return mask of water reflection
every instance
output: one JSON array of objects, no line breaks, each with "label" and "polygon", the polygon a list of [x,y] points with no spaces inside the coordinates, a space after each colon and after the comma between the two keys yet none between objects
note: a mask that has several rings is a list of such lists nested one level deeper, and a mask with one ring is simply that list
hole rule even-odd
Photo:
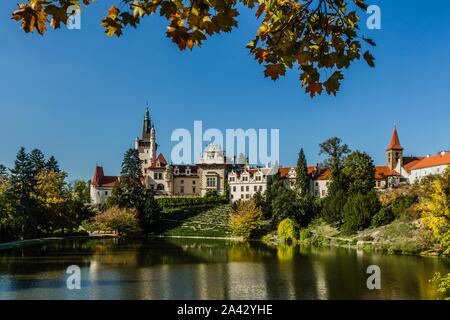
[{"label": "water reflection", "polygon": [[[427,282],[435,271],[450,272],[449,260],[404,256],[377,255],[342,249],[321,249],[286,246],[270,248],[258,243],[245,244],[221,241],[176,239],[139,242],[120,241],[116,239],[99,239],[56,242],[44,245],[0,252],[0,299],[432,299],[437,298],[435,288]],[[382,290],[371,291],[366,288],[366,268],[372,264],[380,265],[382,273]],[[80,266],[82,271],[82,289],[71,291],[66,288],[66,267],[74,264]]]}]

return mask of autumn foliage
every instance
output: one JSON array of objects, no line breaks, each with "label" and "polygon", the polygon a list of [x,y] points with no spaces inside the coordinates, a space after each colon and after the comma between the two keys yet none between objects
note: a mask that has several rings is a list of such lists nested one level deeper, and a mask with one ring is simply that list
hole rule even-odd
[{"label": "autumn foliage", "polygon": [[[200,47],[209,36],[225,32],[230,32],[238,26],[237,18],[243,6],[255,11],[255,17],[262,22],[255,35],[247,45],[252,56],[265,67],[264,76],[274,80],[286,74],[287,69],[298,69],[300,84],[311,97],[315,96],[324,92],[335,95],[339,91],[341,82],[344,78],[343,69],[347,69],[353,61],[363,58],[369,66],[374,67],[374,58],[368,50],[363,50],[362,43],[375,47],[375,42],[362,34],[359,28],[360,16],[368,8],[363,0],[354,0],[347,2],[340,0],[193,0],[186,1],[177,0],[122,0],[119,4],[111,6],[101,24],[105,29],[106,35],[120,37],[127,26],[137,28],[143,18],[157,13],[168,20],[166,35],[182,50]],[[12,19],[18,21],[25,32],[37,32],[42,35],[46,32],[48,24],[55,28],[60,28],[62,24],[66,24],[68,19],[67,9],[73,5],[90,5],[94,0],[29,0],[18,5],[18,9],[13,12]]]}]

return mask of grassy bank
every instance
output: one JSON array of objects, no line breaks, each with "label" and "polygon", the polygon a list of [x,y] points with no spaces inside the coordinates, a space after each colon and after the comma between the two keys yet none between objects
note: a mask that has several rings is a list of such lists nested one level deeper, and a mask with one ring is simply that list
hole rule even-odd
[{"label": "grassy bank", "polygon": [[308,228],[301,231],[299,243],[315,246],[335,246],[358,249],[370,252],[382,252],[392,254],[436,255],[435,246],[427,239],[431,238],[428,231],[420,225],[419,220],[406,220],[398,219],[387,225],[376,228],[370,228],[359,232],[353,235],[345,235],[336,228],[331,226],[320,220],[313,222]]},{"label": "grassy bank", "polygon": [[228,225],[228,220],[231,213],[231,205],[223,205],[208,209],[200,208],[186,208],[181,210],[166,212],[157,227],[155,235],[159,236],[176,237],[216,238],[222,238],[233,239],[230,229]]}]

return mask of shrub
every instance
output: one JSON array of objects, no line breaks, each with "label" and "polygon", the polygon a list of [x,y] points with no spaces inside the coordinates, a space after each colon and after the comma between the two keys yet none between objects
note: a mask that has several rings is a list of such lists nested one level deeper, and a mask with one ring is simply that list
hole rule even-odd
[{"label": "shrub", "polygon": [[261,209],[256,204],[254,200],[251,200],[243,202],[239,202],[235,211],[231,216],[229,220],[229,225],[232,231],[233,235],[241,237],[245,240],[247,240],[254,236],[261,227],[262,223],[262,213]]},{"label": "shrub", "polygon": [[198,208],[213,207],[229,203],[229,200],[223,197],[207,196],[209,197],[164,197],[156,199],[159,205],[163,211],[168,212],[178,210],[182,210],[188,208]]},{"label": "shrub", "polygon": [[371,226],[375,227],[379,227],[385,225],[386,225],[395,220],[395,216],[392,211],[391,207],[387,206],[389,207],[384,207],[377,213],[372,217]]},{"label": "shrub", "polygon": [[430,280],[431,283],[436,283],[437,285],[437,291],[441,294],[442,294],[445,300],[450,300],[450,273],[446,275],[442,276],[441,273],[437,272],[436,274],[435,272],[433,279]]},{"label": "shrub", "polygon": [[94,218],[93,223],[96,228],[101,231],[113,231],[117,232],[119,236],[133,236],[137,234],[141,231],[140,229],[136,210],[130,209],[122,209],[117,207],[113,207],[108,209],[104,212],[99,214]]},{"label": "shrub", "polygon": [[324,200],[322,204],[323,204],[321,214],[322,217],[327,223],[340,225],[342,222],[342,211],[347,201],[347,197],[346,193],[342,190],[338,190],[337,192],[329,196]]},{"label": "shrub", "polygon": [[279,223],[277,230],[278,237],[281,242],[286,244],[290,244],[296,241],[296,227],[294,222],[292,219],[286,218]]},{"label": "shrub", "polygon": [[395,218],[399,217],[409,209],[413,204],[418,202],[418,197],[415,195],[402,195],[395,199],[390,205],[391,210]]},{"label": "shrub", "polygon": [[302,229],[299,234],[299,238],[300,242],[304,242],[308,240],[312,237],[312,232],[308,229]]},{"label": "shrub", "polygon": [[357,231],[362,230],[370,226],[372,218],[380,209],[380,203],[377,196],[375,192],[371,192],[365,195],[358,193],[359,194],[350,195],[343,209],[343,218],[344,222],[343,227],[343,231],[347,233],[353,233]]}]

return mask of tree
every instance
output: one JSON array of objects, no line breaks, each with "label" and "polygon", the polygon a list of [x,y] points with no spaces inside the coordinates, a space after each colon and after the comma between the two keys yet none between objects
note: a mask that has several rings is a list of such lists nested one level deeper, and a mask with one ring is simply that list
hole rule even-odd
[{"label": "tree", "polygon": [[43,153],[38,149],[33,149],[30,153],[29,155],[30,161],[33,167],[33,174],[36,175],[41,171],[45,169],[46,165],[45,157]]},{"label": "tree", "polygon": [[337,190],[337,191],[329,195],[324,199],[322,207],[321,214],[322,218],[328,223],[333,224],[340,226],[343,222],[342,211],[347,201],[348,196],[345,190]]},{"label": "tree", "polygon": [[139,153],[138,150],[134,149],[129,149],[124,153],[124,158],[122,164],[121,176],[124,177],[129,177],[137,179],[142,175],[141,161],[139,157]]},{"label": "tree", "polygon": [[17,154],[14,167],[11,171],[10,183],[7,192],[7,197],[11,202],[14,224],[15,222],[16,233],[19,239],[22,239],[36,235],[37,231],[36,223],[37,217],[37,203],[33,196],[33,194],[36,182],[34,175],[34,168],[29,156],[23,147],[21,147]]},{"label": "tree", "polygon": [[355,151],[346,156],[343,163],[343,175],[347,181],[350,193],[367,193],[371,191],[375,186],[375,167],[372,159],[367,153],[359,151]]},{"label": "tree", "polygon": [[284,244],[289,244],[294,243],[297,237],[296,235],[297,233],[297,228],[295,223],[292,219],[286,218],[280,222],[277,229],[277,233],[279,241]]},{"label": "tree", "polygon": [[130,209],[125,209],[116,207],[108,208],[105,212],[99,214],[94,218],[93,223],[96,229],[102,231],[115,231],[120,237],[125,236],[130,237],[135,235],[141,232],[137,218],[137,214],[136,210]]},{"label": "tree", "polygon": [[8,176],[8,170],[5,166],[0,164],[0,180],[6,180]]},{"label": "tree", "polygon": [[[365,37],[360,30],[358,13],[368,8],[363,0],[353,0],[349,2],[334,0],[289,0],[285,1],[253,0],[195,0],[190,1],[166,0],[159,1],[147,0],[122,0],[120,7],[112,5],[102,23],[108,36],[121,36],[125,27],[131,26],[136,28],[144,17],[158,13],[169,20],[166,35],[177,45],[180,50],[191,49],[195,46],[200,46],[207,37],[224,32],[231,32],[237,25],[238,7],[245,6],[251,9],[257,6],[256,17],[262,19],[256,35],[247,45],[250,52],[259,63],[265,65],[264,75],[274,80],[286,74],[286,69],[298,68],[301,85],[311,97],[324,92],[336,95],[343,77],[342,70],[347,68],[356,60],[364,58],[369,66],[374,67],[374,58],[367,49],[364,54],[361,41],[370,46],[375,46],[375,42]],[[25,32],[37,32],[42,35],[47,31],[47,23],[54,28],[59,28],[68,21],[68,8],[72,5],[80,5],[81,0],[29,0],[18,5],[18,9],[13,12],[12,19],[18,21]],[[85,7],[90,4],[91,0],[82,0]]]},{"label": "tree", "polygon": [[303,148],[302,148],[299,153],[297,162],[296,171],[296,177],[295,188],[297,192],[300,196],[306,196],[310,194],[310,181],[308,173],[307,161],[304,153]]},{"label": "tree", "polygon": [[230,217],[229,222],[230,227],[234,236],[242,237],[245,241],[251,238],[257,233],[260,228],[262,224],[262,213],[261,209],[256,204],[254,200],[250,200],[248,201],[239,201],[236,205],[236,209]]},{"label": "tree", "polygon": [[445,254],[450,254],[450,166],[443,176],[434,177],[434,179],[422,187],[426,190],[424,196],[420,199],[419,206],[419,210],[421,214],[421,221],[427,228],[431,230],[435,241],[440,244]]},{"label": "tree", "polygon": [[346,181],[342,173],[343,161],[345,157],[350,151],[348,145],[342,144],[342,140],[337,137],[332,137],[325,141],[319,145],[320,149],[319,155],[327,154],[327,159],[325,160],[324,165],[331,170],[331,183],[328,190],[328,195],[332,195],[338,191],[338,190],[347,189]]},{"label": "tree", "polygon": [[59,165],[55,157],[53,156],[51,156],[48,160],[45,166],[45,170],[52,172],[61,172]]},{"label": "tree", "polygon": [[139,221],[140,227],[144,233],[148,234],[152,229],[155,223],[155,222],[159,221],[161,217],[162,211],[158,203],[151,192],[147,191],[145,196],[145,200],[137,212],[137,216]]},{"label": "tree", "polygon": [[381,209],[381,204],[375,191],[373,191],[367,194],[363,194],[359,193],[350,195],[342,211],[343,219],[344,222],[342,226],[344,232],[349,233],[353,233],[357,231],[362,230],[370,226],[373,216]]},{"label": "tree", "polygon": [[45,234],[49,235],[58,230],[63,232],[65,228],[68,228],[72,226],[71,216],[68,216],[67,205],[70,199],[70,194],[67,190],[65,180],[66,176],[65,173],[48,171],[40,171],[36,177],[36,187],[33,195],[39,205],[39,212],[37,224]]}]

